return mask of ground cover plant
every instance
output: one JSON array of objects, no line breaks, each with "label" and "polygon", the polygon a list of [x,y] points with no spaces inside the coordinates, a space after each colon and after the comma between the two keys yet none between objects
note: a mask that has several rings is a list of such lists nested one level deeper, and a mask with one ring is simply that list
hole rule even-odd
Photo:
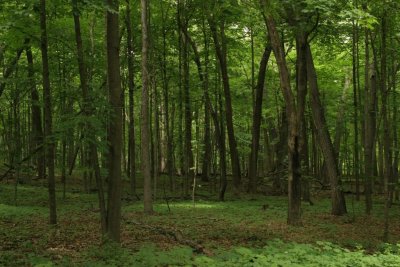
[{"label": "ground cover plant", "polygon": [[[325,197],[315,198],[314,205],[303,204],[303,226],[290,226],[286,224],[286,211],[287,201],[284,196],[244,195],[239,199],[229,193],[225,202],[218,202],[214,194],[201,190],[193,206],[193,201],[170,197],[168,204],[163,197],[154,203],[155,215],[145,216],[142,210],[142,203],[128,198],[123,201],[121,239],[121,245],[104,243],[101,236],[97,195],[84,193],[76,189],[70,189],[76,193],[67,193],[64,200],[60,191],[57,200],[59,211],[59,222],[57,226],[48,225],[47,198],[47,189],[41,185],[32,186],[22,185],[18,186],[17,206],[14,199],[15,185],[3,184],[0,187],[0,265],[9,266],[172,266],[398,266],[400,259],[400,248],[396,243],[400,236],[400,212],[395,209],[390,218],[391,244],[382,242],[382,232],[376,229],[381,229],[383,221],[382,202],[376,202],[373,215],[369,216],[364,215],[363,204],[355,201],[349,216],[335,217],[329,213],[329,199]],[[184,240],[191,240],[205,248],[204,252],[200,252],[186,244]],[[346,196],[349,203],[355,196]],[[174,235],[181,236],[178,240]]]}]

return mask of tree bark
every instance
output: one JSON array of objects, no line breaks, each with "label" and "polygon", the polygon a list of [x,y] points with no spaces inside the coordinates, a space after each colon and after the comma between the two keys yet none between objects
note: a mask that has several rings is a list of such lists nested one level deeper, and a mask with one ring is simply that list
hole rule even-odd
[{"label": "tree bark", "polygon": [[373,208],[372,203],[372,193],[373,183],[374,169],[373,165],[374,161],[374,152],[373,152],[375,140],[376,124],[376,113],[375,109],[376,103],[376,75],[374,67],[374,64],[370,64],[370,51],[368,38],[369,34],[368,29],[365,32],[365,105],[364,113],[365,119],[365,133],[364,156],[364,165],[365,179],[364,184],[365,190],[365,194],[366,214],[370,214]]},{"label": "tree bark", "polygon": [[267,67],[272,48],[268,45],[265,49],[261,60],[259,69],[258,78],[255,95],[255,104],[253,108],[253,116],[252,137],[251,150],[249,160],[249,179],[248,192],[255,193],[257,189],[258,171],[258,153],[259,147],[260,133],[262,114],[262,101],[264,93],[265,80],[266,72]]},{"label": "tree bark", "polygon": [[122,98],[119,51],[120,51],[119,38],[119,16],[118,14],[119,4],[117,0],[106,0],[109,6],[114,11],[107,10],[107,72],[108,78],[109,100],[111,108],[111,116],[109,122],[109,127],[108,132],[109,136],[108,167],[108,190],[107,213],[107,226],[106,233],[107,237],[116,242],[120,242],[120,228],[121,206],[121,199],[122,183],[121,176],[122,132],[122,106],[123,108]]},{"label": "tree bark", "polygon": [[355,176],[356,184],[356,198],[358,201],[360,197],[359,188],[359,139],[358,120],[359,122],[358,113],[358,104],[359,106],[358,100],[357,93],[359,77],[358,64],[359,66],[358,57],[358,25],[353,21],[353,29],[352,52],[352,61],[353,69],[352,67],[353,81],[353,101],[354,115],[353,119],[354,129],[354,152],[353,175]]},{"label": "tree bark", "polygon": [[89,140],[91,140],[89,144],[89,158],[90,156],[89,165],[93,165],[99,201],[100,216],[102,231],[103,234],[106,234],[107,222],[107,214],[105,200],[103,183],[100,171],[99,160],[98,158],[97,147],[95,143],[95,129],[90,122],[90,118],[93,116],[94,110],[90,95],[88,84],[87,75],[87,71],[84,56],[84,52],[81,34],[80,18],[77,0],[72,0],[72,5],[73,11],[75,35],[77,51],[77,57],[81,87],[82,96],[83,102],[83,112],[86,117],[88,122],[85,126],[86,134]]},{"label": "tree bark", "polygon": [[42,59],[42,68],[43,84],[44,102],[45,106],[44,111],[45,123],[44,130],[44,134],[46,153],[46,163],[48,171],[48,185],[49,197],[50,219],[50,224],[57,224],[56,198],[55,185],[55,168],[54,164],[55,152],[55,146],[52,134],[52,100],[50,84],[49,66],[48,55],[48,46],[46,18],[46,0],[40,0],[40,17],[41,39],[40,45],[41,49]]},{"label": "tree bark", "polygon": [[[184,165],[186,184],[184,192],[186,196],[188,193],[190,182],[194,177],[194,171],[193,169],[194,165],[192,147],[191,140],[192,142],[192,116],[190,96],[190,82],[189,78],[190,73],[189,66],[189,45],[183,33],[185,31],[187,31],[187,20],[181,10],[180,15],[180,23],[182,33],[181,33],[183,53],[183,59],[182,63],[183,67],[183,97],[185,121],[184,124],[185,139],[184,144],[185,152]],[[185,9],[184,4],[182,4],[181,9]]]},{"label": "tree bark", "polygon": [[384,194],[385,198],[384,215],[384,226],[383,241],[388,243],[389,233],[389,215],[390,197],[389,199],[390,192],[389,183],[391,179],[391,169],[392,164],[391,153],[391,138],[389,121],[388,108],[388,100],[387,73],[387,20],[386,18],[387,12],[385,11],[382,17],[381,22],[381,75],[380,79],[381,85],[381,113],[383,121],[383,162]]},{"label": "tree bark", "polygon": [[[39,94],[37,89],[35,80],[34,75],[35,75],[33,57],[30,45],[26,49],[26,53],[28,65],[28,78],[30,83],[31,89],[31,98],[32,104],[31,102],[32,130],[34,149],[44,144],[43,143],[43,136],[42,119],[41,115]],[[46,166],[45,165],[44,152],[45,151],[41,150],[37,153],[36,160],[38,174],[38,178],[45,178],[45,170]]]},{"label": "tree bark", "polygon": [[324,156],[327,168],[327,174],[330,180],[332,204],[332,208],[331,213],[334,215],[342,215],[347,213],[344,195],[342,191],[337,162],[335,155],[334,149],[327,126],[323,109],[320,99],[317,81],[317,77],[309,44],[306,45],[307,65],[307,77],[311,93],[310,97],[310,101],[312,109],[313,118],[320,147]]},{"label": "tree bark", "polygon": [[224,22],[220,23],[220,41],[217,33],[217,28],[214,20],[209,18],[209,25],[211,30],[218,59],[223,83],[224,94],[225,100],[225,109],[226,125],[227,129],[230,152],[232,171],[232,176],[235,193],[239,193],[241,184],[241,177],[240,164],[238,152],[237,145],[234,133],[233,116],[232,104],[228,71],[227,60],[226,41],[224,27]]},{"label": "tree bark", "polygon": [[[289,199],[288,216],[287,221],[289,225],[301,225],[301,164],[299,150],[299,137],[300,139],[299,125],[297,117],[297,109],[294,96],[291,88],[290,77],[282,44],[280,37],[277,31],[274,19],[270,16],[266,17],[263,13],[267,27],[272,48],[277,62],[280,78],[281,90],[283,94],[286,106],[286,114],[288,122],[288,164],[289,162],[288,171],[288,195]],[[265,1],[263,1],[263,6],[265,9]]]},{"label": "tree bark", "polygon": [[6,86],[6,84],[5,80],[11,76],[15,70],[15,69],[23,51],[24,51],[25,45],[29,44],[28,43],[28,39],[26,39],[24,43],[24,46],[18,49],[17,52],[16,57],[13,59],[8,68],[5,69],[3,75],[3,80],[4,81],[0,82],[0,98],[3,93]]},{"label": "tree bark", "polygon": [[141,164],[142,174],[144,181],[144,211],[147,215],[153,213],[152,193],[151,184],[151,177],[150,156],[149,152],[150,142],[149,107],[149,88],[150,82],[148,61],[149,53],[149,39],[148,32],[149,28],[148,21],[148,0],[141,0],[141,13],[142,35],[142,85],[141,108]]},{"label": "tree bark", "polygon": [[128,165],[128,172],[130,183],[130,189],[132,194],[135,195],[136,193],[136,160],[135,156],[136,152],[134,119],[134,91],[135,87],[134,80],[134,68],[133,70],[134,59],[133,40],[131,14],[131,5],[130,0],[127,0],[126,5],[126,16],[125,20],[127,32],[127,49],[128,77],[129,99],[129,105],[128,109],[129,113],[129,127],[128,134],[129,138],[128,143]]}]

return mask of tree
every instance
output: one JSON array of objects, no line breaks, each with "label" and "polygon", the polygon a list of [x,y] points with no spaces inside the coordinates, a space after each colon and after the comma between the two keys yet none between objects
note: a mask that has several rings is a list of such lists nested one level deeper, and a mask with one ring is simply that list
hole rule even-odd
[{"label": "tree", "polygon": [[50,224],[57,224],[56,198],[55,187],[55,168],[54,164],[55,150],[55,146],[52,134],[52,103],[50,83],[49,67],[48,52],[48,39],[47,35],[46,14],[46,0],[40,0],[40,25],[41,33],[40,44],[42,56],[42,76],[43,82],[44,102],[45,106],[44,113],[45,120],[44,133],[46,152],[46,163],[48,171],[48,185],[49,197],[50,219]]},{"label": "tree", "polygon": [[251,150],[249,160],[249,184],[248,191],[254,193],[255,193],[257,188],[258,168],[257,169],[258,161],[258,153],[259,147],[260,133],[262,114],[261,115],[262,107],[262,100],[264,93],[265,80],[266,70],[271,52],[271,47],[268,45],[265,49],[261,61],[259,70],[255,96],[255,104],[253,108],[253,120],[252,135]]},{"label": "tree", "polygon": [[118,13],[119,5],[117,0],[107,0],[110,10],[107,11],[107,68],[109,95],[109,101],[111,108],[111,112],[108,133],[109,142],[108,161],[108,190],[107,213],[107,224],[106,233],[107,237],[116,242],[120,241],[121,202],[121,192],[122,188],[121,181],[121,165],[122,143],[122,96],[120,72],[119,47],[119,18]]},{"label": "tree", "polygon": [[312,109],[313,117],[320,147],[324,156],[327,168],[327,174],[330,180],[332,205],[332,215],[343,215],[347,212],[344,195],[341,187],[341,183],[339,175],[337,161],[335,153],[328,129],[327,129],[325,117],[319,95],[316,73],[309,43],[306,47],[307,76],[311,93],[310,96],[310,101]]},{"label": "tree", "polygon": [[148,0],[141,0],[141,13],[142,35],[142,85],[141,108],[141,123],[140,121],[141,129],[141,166],[142,174],[144,181],[144,209],[145,213],[150,214],[153,212],[151,184],[150,156],[149,152],[150,142],[149,115],[149,84],[150,80],[149,73],[149,64],[148,60],[149,46],[149,39],[148,32],[149,28],[148,19]]},{"label": "tree", "polygon": [[[281,88],[282,93],[284,97],[286,108],[286,114],[288,122],[288,170],[288,195],[289,199],[288,216],[287,222],[291,225],[301,225],[301,212],[300,208],[301,202],[301,166],[299,150],[299,143],[300,133],[298,116],[296,103],[293,92],[291,88],[290,77],[286,61],[285,54],[283,50],[281,41],[272,15],[267,15],[263,13],[267,27],[269,36],[276,61],[278,66]],[[265,0],[261,2],[264,12],[267,4]]]},{"label": "tree", "polygon": [[232,105],[230,84],[229,80],[227,60],[227,46],[225,32],[225,22],[221,19],[218,26],[220,35],[218,33],[215,18],[211,17],[208,20],[218,60],[223,84],[225,103],[225,115],[228,138],[229,145],[232,170],[232,174],[233,184],[237,194],[240,190],[241,180],[241,176],[239,156],[237,148],[237,144],[234,132],[233,119],[233,114]]},{"label": "tree", "polygon": [[[32,109],[32,124],[33,144],[34,150],[41,146],[43,146],[43,136],[42,119],[40,105],[39,93],[36,87],[34,66],[33,57],[32,51],[29,43],[26,49],[26,54],[28,66],[28,78],[30,82],[31,86],[31,97],[32,105],[31,103]],[[46,170],[45,169],[45,160],[43,150],[42,148],[38,153],[37,160],[37,169],[39,178],[44,178]]]},{"label": "tree", "polygon": [[101,175],[100,170],[97,147],[95,143],[95,129],[91,123],[91,121],[93,118],[94,107],[92,105],[87,79],[87,70],[84,57],[84,52],[81,33],[80,18],[78,6],[78,0],[72,0],[72,7],[74,20],[75,38],[76,40],[77,56],[78,65],[80,81],[83,103],[83,111],[87,121],[87,125],[85,125],[86,134],[90,143],[89,146],[89,155],[91,164],[93,165],[97,187],[99,202],[101,221],[102,233],[105,234],[108,232],[107,221],[107,212],[106,208],[103,184]]},{"label": "tree", "polygon": [[128,145],[128,157],[129,159],[128,174],[130,177],[131,194],[136,194],[136,164],[135,155],[136,151],[135,146],[134,107],[134,87],[135,89],[134,78],[133,59],[134,55],[133,44],[133,40],[131,16],[131,5],[129,0],[127,0],[126,5],[126,12],[125,21],[127,32],[127,53],[126,51],[128,62],[128,77],[129,99],[129,130],[128,134],[129,138]]}]

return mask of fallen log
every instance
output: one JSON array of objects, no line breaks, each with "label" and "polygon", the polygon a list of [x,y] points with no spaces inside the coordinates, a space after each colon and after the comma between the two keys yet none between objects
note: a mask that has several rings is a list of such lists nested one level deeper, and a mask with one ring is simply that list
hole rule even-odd
[{"label": "fallen log", "polygon": [[162,227],[156,226],[145,225],[139,222],[130,220],[125,220],[127,224],[132,224],[144,229],[173,238],[175,241],[183,245],[186,245],[192,248],[194,252],[203,254],[208,256],[212,256],[213,254],[212,252],[208,250],[203,246],[195,241],[188,239],[187,240],[179,230],[177,231],[176,232]]}]

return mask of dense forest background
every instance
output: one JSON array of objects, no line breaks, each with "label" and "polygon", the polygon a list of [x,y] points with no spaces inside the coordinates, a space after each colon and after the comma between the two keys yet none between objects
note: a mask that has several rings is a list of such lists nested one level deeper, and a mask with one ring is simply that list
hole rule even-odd
[{"label": "dense forest background", "polygon": [[[106,0],[9,0],[0,2],[0,182],[11,185],[7,199],[15,205],[19,203],[19,186],[47,186],[50,224],[58,224],[58,212],[70,193],[96,193],[102,237],[121,242],[121,213],[125,202],[143,203],[145,214],[154,214],[154,203],[167,203],[178,199],[191,201],[194,205],[206,195],[215,200],[238,200],[251,196],[288,196],[283,198],[288,225],[303,226],[310,222],[303,215],[304,206],[313,205],[322,197],[330,199],[324,210],[336,216],[355,214],[355,204],[362,214],[371,215],[379,202],[382,224],[377,228],[383,241],[390,241],[390,215],[399,199],[399,93],[398,82],[400,66],[400,2],[396,0],[281,0],[158,0]],[[271,205],[265,202],[260,208],[266,210]],[[187,245],[203,250],[190,241]]]}]

